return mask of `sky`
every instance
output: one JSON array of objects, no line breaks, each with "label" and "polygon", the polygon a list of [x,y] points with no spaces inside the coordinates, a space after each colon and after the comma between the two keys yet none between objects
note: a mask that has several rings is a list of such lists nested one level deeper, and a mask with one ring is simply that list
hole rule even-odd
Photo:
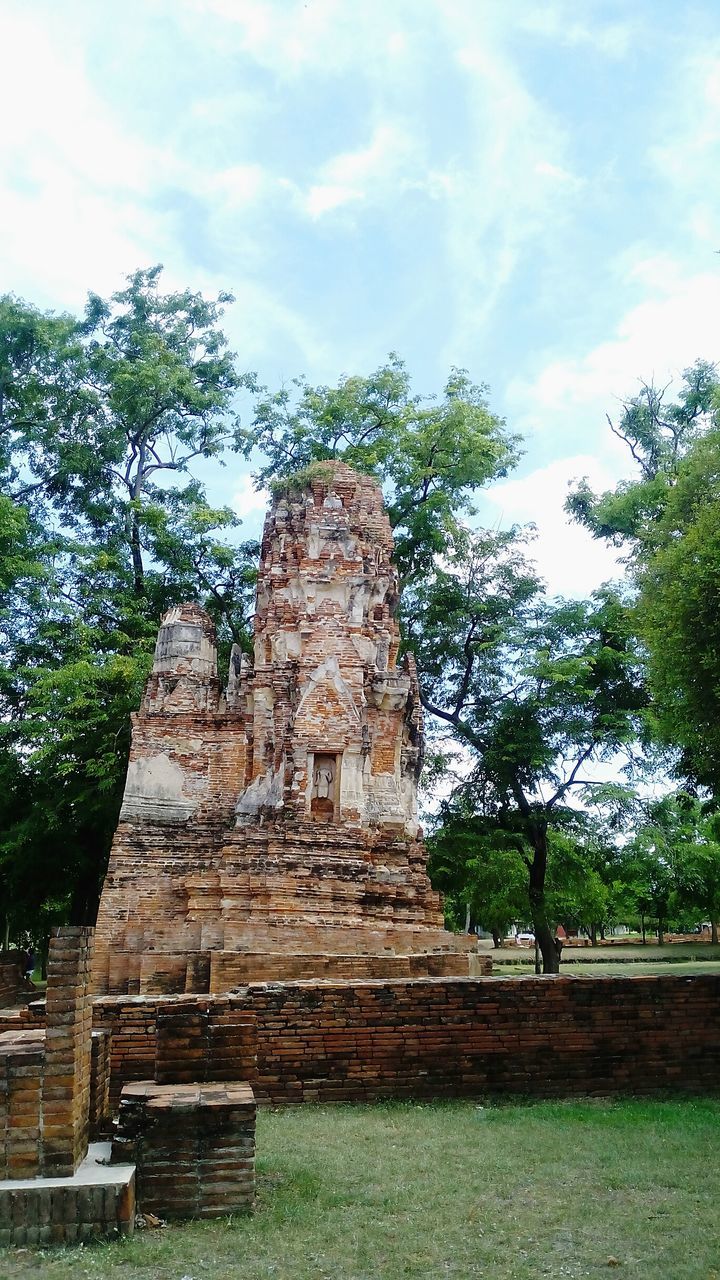
[{"label": "sky", "polygon": [[[394,350],[406,361],[417,392],[438,394],[452,365],[490,386],[490,407],[526,438],[523,462],[512,475],[482,494],[481,518],[490,525],[535,522],[537,562],[553,593],[586,594],[617,570],[612,555],[562,515],[569,480],[586,475],[601,490],[628,473],[628,458],[606,422],[646,379],[666,384],[697,358],[720,360],[720,4],[715,0],[680,5],[676,0],[202,0],[0,0],[0,112],[0,288],[45,309],[80,311],[89,290],[108,295],[137,267],[164,263],[163,287],[235,294],[223,321],[240,366],[274,389],[303,373],[315,384],[372,371]],[[211,500],[235,504],[254,537],[264,505],[240,463],[211,477]]]}]

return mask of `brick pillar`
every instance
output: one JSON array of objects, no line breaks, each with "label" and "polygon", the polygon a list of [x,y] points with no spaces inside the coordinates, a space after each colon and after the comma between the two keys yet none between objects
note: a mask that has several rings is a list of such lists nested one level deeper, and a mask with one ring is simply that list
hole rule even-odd
[{"label": "brick pillar", "polygon": [[87,1152],[89,1127],[91,1057],[92,1001],[90,994],[90,973],[94,930],[88,927],[66,926],[53,931],[49,949],[47,1000],[46,1053],[43,1089],[43,1174],[72,1176]]},{"label": "brick pillar", "polygon": [[41,1088],[43,1065],[43,1046],[39,1039],[31,1040],[29,1032],[5,1033],[0,1051],[0,1179],[36,1177],[39,1171]]}]

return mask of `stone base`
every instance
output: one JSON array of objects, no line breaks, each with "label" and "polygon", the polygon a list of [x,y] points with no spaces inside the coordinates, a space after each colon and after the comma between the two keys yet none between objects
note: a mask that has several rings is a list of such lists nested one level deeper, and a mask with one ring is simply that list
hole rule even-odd
[{"label": "stone base", "polygon": [[67,1244],[98,1238],[133,1234],[135,1212],[135,1170],[133,1165],[109,1164],[111,1147],[109,1143],[92,1143],[85,1159],[72,1177],[46,1177],[31,1179],[9,1179],[0,1183],[0,1246]]},{"label": "stone base", "polygon": [[392,980],[435,977],[472,977],[489,976],[492,971],[492,957],[465,949],[392,954],[289,953],[285,952],[254,954],[250,952],[218,951],[211,954],[210,969],[210,994],[221,993],[249,983],[325,980],[340,981]]},{"label": "stone base", "polygon": [[170,1219],[223,1216],[252,1209],[255,1191],[255,1130],[256,1108],[252,1089],[245,1083],[159,1085],[149,1080],[123,1087],[116,1133],[112,1148],[114,1160],[133,1160],[137,1167],[137,1191],[140,1210]]}]

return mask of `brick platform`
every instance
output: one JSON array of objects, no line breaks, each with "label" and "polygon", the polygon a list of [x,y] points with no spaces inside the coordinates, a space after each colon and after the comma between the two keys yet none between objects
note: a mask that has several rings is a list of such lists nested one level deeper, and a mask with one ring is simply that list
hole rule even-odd
[{"label": "brick platform", "polygon": [[0,1184],[0,1247],[29,1245],[72,1244],[97,1238],[133,1234],[135,1213],[135,1171],[133,1166],[119,1165],[109,1166],[110,1143],[92,1143],[85,1158],[73,1176],[7,1180]]},{"label": "brick platform", "polygon": [[[211,1022],[253,1014],[257,1030],[257,1066],[254,1076],[240,1060],[236,1076],[250,1080],[259,1103],[519,1093],[540,1096],[655,1092],[667,1090],[718,1091],[720,1047],[720,974],[693,977],[539,978],[390,982],[251,985],[235,996],[194,998]],[[158,1021],[180,998],[114,997],[96,1001],[95,1024],[113,1030],[111,1094],[116,1100],[124,1083],[153,1076]]]},{"label": "brick platform", "polygon": [[137,1172],[137,1197],[140,1210],[171,1219],[223,1216],[251,1209],[255,1192],[255,1130],[256,1108],[252,1090],[248,1085],[237,1083],[159,1085],[151,1081],[124,1086],[121,1097],[116,1135],[112,1144],[113,1161],[135,1164]]}]

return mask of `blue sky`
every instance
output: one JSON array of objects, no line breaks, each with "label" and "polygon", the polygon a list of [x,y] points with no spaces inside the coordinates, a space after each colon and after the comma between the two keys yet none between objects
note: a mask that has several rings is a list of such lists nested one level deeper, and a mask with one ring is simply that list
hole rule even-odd
[{"label": "blue sky", "polygon": [[[536,521],[538,561],[554,592],[586,592],[612,572],[612,558],[564,520],[560,508],[570,478],[587,473],[597,486],[610,485],[628,466],[604,419],[645,378],[666,381],[697,357],[720,359],[720,7],[716,0],[682,6],[675,0],[281,0],[0,0],[2,132],[0,136],[0,287],[46,308],[79,309],[88,289],[109,294],[136,266],[165,263],[165,285],[235,293],[225,324],[242,368],[253,369],[272,387],[301,373],[318,382],[373,370],[392,349],[405,358],[418,391],[438,392],[453,363],[491,386],[491,406],[526,436],[526,454],[518,471],[483,497],[487,522]],[[213,479],[214,500],[235,502],[254,533],[262,504],[238,466]]]}]

